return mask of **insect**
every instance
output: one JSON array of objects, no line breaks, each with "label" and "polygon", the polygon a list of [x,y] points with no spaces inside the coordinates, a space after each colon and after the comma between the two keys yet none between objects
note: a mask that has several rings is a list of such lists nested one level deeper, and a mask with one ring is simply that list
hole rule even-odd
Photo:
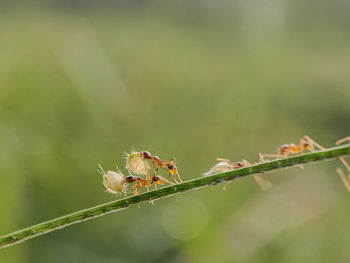
[{"label": "insect", "polygon": [[[260,156],[281,157],[284,155],[287,157],[289,153],[300,153],[304,151],[306,149],[310,151],[314,151],[314,147],[312,146],[315,146],[321,150],[324,150],[325,148],[313,140],[308,136],[305,135],[300,141],[299,145],[296,146],[290,143],[289,147],[283,147],[288,145],[282,145],[281,147],[278,155],[267,155],[265,154]],[[345,161],[344,157],[340,156],[342,157],[338,157],[345,167],[348,173],[349,173],[347,177],[340,167],[336,169],[337,172],[340,176],[345,186],[350,193],[350,168],[349,164]],[[337,145],[341,144],[347,141],[349,141],[350,144],[350,137],[346,137],[342,139],[341,139],[336,142],[336,146]],[[263,161],[263,157],[261,157],[262,159]]]},{"label": "insect", "polygon": [[[342,162],[346,169],[348,174],[347,177],[341,168],[337,168],[336,170],[340,176],[345,186],[350,193],[350,168],[349,164],[345,161],[344,157],[340,156],[342,157],[339,157],[340,161]],[[346,137],[342,139],[341,139],[336,142],[336,145],[342,144],[343,143],[347,141],[348,141],[350,145],[350,137]]]},{"label": "insect", "polygon": [[139,177],[137,177],[130,175],[126,177],[125,180],[126,183],[131,184],[134,182],[136,183],[133,185],[132,186],[132,191],[134,195],[138,195],[138,189],[145,187],[147,190],[148,192],[151,180],[147,179],[149,180]]},{"label": "insect", "polygon": [[152,184],[156,185],[154,186],[163,184],[163,181],[170,183],[168,184],[173,184],[167,180],[159,175],[155,174],[148,178],[144,178],[137,176],[130,175],[125,177],[117,167],[117,171],[109,171],[105,172],[101,165],[99,163],[99,170],[96,170],[103,176],[103,184],[105,187],[107,192],[117,195],[122,194],[127,195],[128,186],[132,184],[131,189],[133,194],[136,195],[139,193],[138,189],[146,188],[149,192],[149,188]]},{"label": "insect", "polygon": [[305,135],[300,141],[298,145],[297,145],[293,143],[287,144],[283,144],[279,149],[279,150],[278,154],[259,154],[259,159],[261,159],[261,161],[264,161],[264,157],[270,157],[283,158],[281,157],[287,158],[289,154],[295,154],[304,152],[306,150],[310,151],[314,151],[314,149],[313,145],[324,149],[323,147],[319,145],[315,142],[309,137]]},{"label": "insect", "polygon": [[[145,189],[149,192],[149,187],[153,185],[157,188],[157,185],[161,185],[165,183],[172,185],[173,183],[157,173],[159,168],[166,169],[169,173],[169,178],[172,177],[176,174],[179,178],[182,181],[178,173],[175,162],[175,158],[173,158],[169,161],[163,161],[156,156],[152,156],[149,152],[145,151],[140,152],[133,151],[129,154],[125,154],[126,160],[126,168],[129,172],[129,175],[125,177],[121,171],[117,167],[117,171],[109,171],[105,172],[100,164],[98,172],[103,176],[103,183],[108,193],[117,194],[123,193],[125,197],[127,194],[128,186],[131,185],[132,194],[137,195],[141,189]],[[152,166],[146,161],[148,160],[152,161]],[[177,182],[174,177],[175,182]]]},{"label": "insect", "polygon": [[[137,152],[133,151],[129,154],[126,154],[126,168],[137,174],[144,174],[147,180],[150,176],[151,171],[157,172],[159,168],[169,171],[169,179],[174,178],[175,183],[178,183],[175,177],[175,173],[177,176],[181,183],[182,180],[178,172],[175,161],[174,157],[168,161],[163,161],[157,156],[153,156],[150,152],[146,151]],[[150,160],[152,162],[152,166],[149,166],[146,160]],[[169,181],[162,177],[159,177],[163,180],[169,183]]]},{"label": "insect", "polygon": [[[252,164],[247,161],[248,160],[242,159],[242,161],[235,162],[229,161],[231,160],[221,158],[217,158],[217,160],[221,162],[218,163],[205,173],[202,175],[206,176],[221,172],[228,171],[240,168],[247,167],[251,165]],[[253,175],[255,180],[258,184],[263,190],[267,190],[272,186],[271,182],[268,181],[263,179],[259,176],[257,175]],[[230,182],[228,182],[224,185],[223,189],[226,190],[227,187]]]}]

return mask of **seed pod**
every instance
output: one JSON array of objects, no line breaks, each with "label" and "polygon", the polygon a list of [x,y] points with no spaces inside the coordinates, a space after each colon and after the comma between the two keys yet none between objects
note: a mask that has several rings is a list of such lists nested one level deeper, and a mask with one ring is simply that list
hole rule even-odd
[{"label": "seed pod", "polygon": [[203,176],[207,176],[218,173],[222,172],[227,171],[233,170],[234,168],[230,163],[226,162],[220,162],[215,165],[208,171],[202,174]]},{"label": "seed pod", "polygon": [[141,152],[131,152],[129,155],[127,152],[126,157],[126,168],[130,171],[136,174],[145,175],[147,174],[149,167],[148,163],[147,162],[143,156]]},{"label": "seed pod", "polygon": [[120,173],[119,173],[112,171],[107,171],[107,172],[103,177],[103,183],[106,188],[108,192],[110,192],[114,194],[122,192],[124,188],[124,176]]},{"label": "seed pod", "polygon": [[124,176],[118,169],[118,172],[113,171],[109,171],[105,172],[101,166],[99,164],[100,170],[97,171],[101,174],[102,174],[103,180],[103,184],[105,187],[107,192],[114,194],[125,192],[125,181]]}]

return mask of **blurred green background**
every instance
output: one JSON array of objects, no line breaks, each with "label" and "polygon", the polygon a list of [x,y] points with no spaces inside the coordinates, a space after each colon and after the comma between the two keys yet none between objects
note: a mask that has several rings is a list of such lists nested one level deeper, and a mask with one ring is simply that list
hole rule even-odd
[{"label": "blurred green background", "polygon": [[[139,150],[147,150],[163,159],[175,156],[182,177],[186,180],[198,177],[216,163],[215,157],[255,160],[258,152],[275,153],[281,144],[298,141],[306,133],[324,146],[332,146],[337,139],[350,135],[350,4],[346,1],[290,1],[284,0],[244,1],[122,1],[53,1],[18,2],[0,1],[0,235],[78,210],[113,200],[112,196],[104,191],[101,177],[96,170],[98,162],[111,171],[117,165],[124,171],[123,153],[134,147]],[[0,251],[0,262],[267,262],[350,262],[350,197],[335,170],[341,163],[334,161],[277,171],[264,177],[274,183],[271,190],[263,192],[251,177],[237,180],[224,191],[221,185],[182,194],[151,204],[142,203],[139,209],[135,206],[117,213],[59,230]]]}]

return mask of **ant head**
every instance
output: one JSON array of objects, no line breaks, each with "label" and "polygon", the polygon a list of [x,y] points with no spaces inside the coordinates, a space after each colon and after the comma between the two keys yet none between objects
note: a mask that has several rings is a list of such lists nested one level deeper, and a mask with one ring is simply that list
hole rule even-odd
[{"label": "ant head", "polygon": [[308,142],[305,142],[304,144],[304,148],[306,148],[308,150],[313,151],[314,149],[312,144]]},{"label": "ant head", "polygon": [[152,156],[150,152],[146,151],[142,151],[144,152],[141,152],[141,156],[146,159],[151,159]]},{"label": "ant head", "polygon": [[125,178],[125,182],[130,184],[131,183],[135,181],[135,178],[132,176],[128,176]]},{"label": "ant head", "polygon": [[240,168],[245,166],[243,162],[240,161],[235,163],[235,168]]},{"label": "ant head", "polygon": [[176,173],[177,169],[174,162],[172,161],[170,161],[170,162],[166,164],[166,166],[170,174],[172,174],[172,175]]}]

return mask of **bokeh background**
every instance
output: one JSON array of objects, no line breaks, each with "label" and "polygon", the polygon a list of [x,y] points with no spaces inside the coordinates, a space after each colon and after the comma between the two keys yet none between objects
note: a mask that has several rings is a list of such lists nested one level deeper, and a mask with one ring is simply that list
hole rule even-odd
[{"label": "bokeh background", "polygon": [[[78,210],[113,200],[112,196],[104,191],[101,177],[96,170],[98,162],[106,169],[125,168],[122,153],[132,149],[147,150],[165,159],[175,156],[182,177],[187,180],[198,177],[216,163],[215,157],[255,160],[258,152],[275,153],[281,144],[298,141],[306,133],[324,146],[333,146],[337,140],[350,134],[350,5],[348,1],[315,0],[311,1],[270,0],[260,1],[113,1],[43,0],[36,1],[0,1],[0,235]],[[143,203],[120,212],[66,228],[0,251],[1,262],[243,262],[350,262],[350,196],[334,169],[340,166],[339,161],[333,161],[276,171],[263,177],[274,183],[271,190],[263,192],[251,177],[237,180],[224,191],[221,185],[185,193],[152,204]]]}]

